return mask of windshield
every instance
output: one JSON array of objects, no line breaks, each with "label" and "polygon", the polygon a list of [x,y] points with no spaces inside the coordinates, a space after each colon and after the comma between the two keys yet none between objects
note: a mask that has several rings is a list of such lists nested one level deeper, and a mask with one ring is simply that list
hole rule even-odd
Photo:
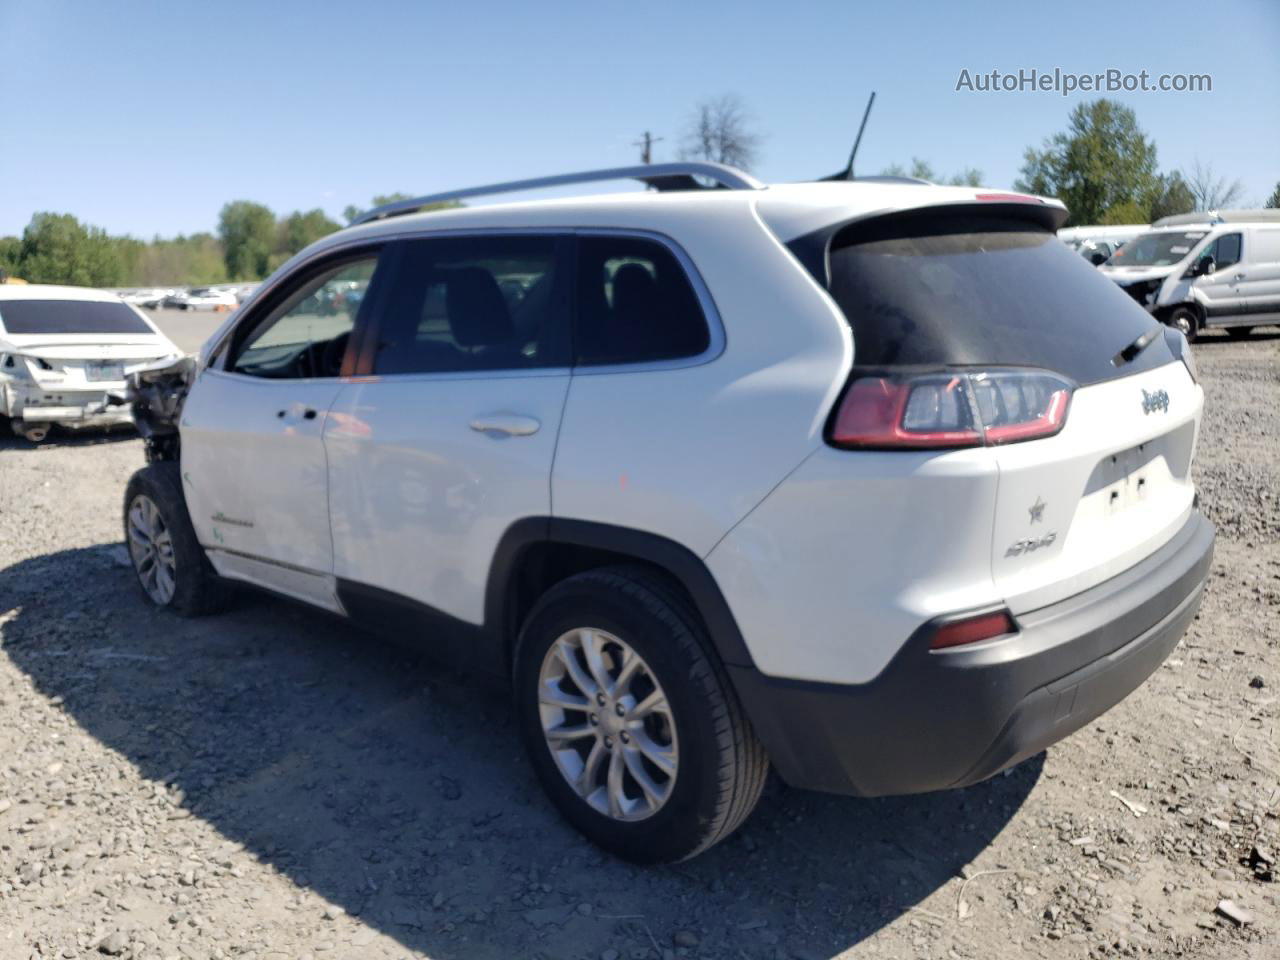
[{"label": "windshield", "polygon": [[1171,266],[1183,260],[1208,231],[1163,231],[1144,234],[1127,243],[1110,258],[1107,265],[1116,266]]},{"label": "windshield", "polygon": [[1041,367],[1061,373],[1085,385],[1150,368],[1172,360],[1162,340],[1145,350],[1134,364],[1118,370],[1111,358],[1151,328],[1154,321],[1115,284],[1049,234],[1018,221],[937,216],[854,226],[834,238],[829,257],[831,294],[853,328],[856,366],[882,368],[945,365],[1000,365]]},{"label": "windshield", "polygon": [[114,301],[36,300],[0,300],[0,330],[13,334],[153,334],[152,330],[142,318],[123,302]]}]

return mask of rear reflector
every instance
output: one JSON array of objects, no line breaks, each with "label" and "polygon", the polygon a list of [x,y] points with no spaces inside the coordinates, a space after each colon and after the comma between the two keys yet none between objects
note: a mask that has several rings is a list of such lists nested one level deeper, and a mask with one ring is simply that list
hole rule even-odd
[{"label": "rear reflector", "polygon": [[931,649],[941,649],[974,643],[1002,636],[1016,632],[1016,627],[1007,609],[947,623],[941,626],[932,637],[930,644]]},{"label": "rear reflector", "polygon": [[970,370],[922,374],[854,375],[832,419],[828,436],[833,445],[851,448],[904,449],[954,448],[998,445],[1051,436],[1063,429],[1074,385],[1063,377],[1037,370],[1003,369],[979,371]]}]

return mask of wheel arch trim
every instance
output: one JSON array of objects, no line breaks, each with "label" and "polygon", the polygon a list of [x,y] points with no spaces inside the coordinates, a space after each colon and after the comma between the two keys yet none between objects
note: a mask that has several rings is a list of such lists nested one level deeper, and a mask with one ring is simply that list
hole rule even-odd
[{"label": "wheel arch trim", "polygon": [[754,667],[754,663],[724,595],[706,563],[691,550],[674,540],[641,530],[593,521],[553,517],[526,517],[510,525],[496,548],[486,584],[484,622],[489,641],[503,657],[503,662],[508,665],[520,625],[514,621],[519,608],[514,589],[523,564],[530,551],[542,547],[584,548],[617,555],[620,559],[640,561],[667,574],[684,589],[701,618],[719,658],[726,665]]}]

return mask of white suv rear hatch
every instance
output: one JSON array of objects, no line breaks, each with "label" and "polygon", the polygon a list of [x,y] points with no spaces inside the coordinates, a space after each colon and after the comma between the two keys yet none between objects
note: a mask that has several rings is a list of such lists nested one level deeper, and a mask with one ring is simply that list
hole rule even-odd
[{"label": "white suv rear hatch", "polygon": [[[1189,473],[1204,396],[1178,352],[1184,346],[1115,286],[1036,223],[970,208],[941,208],[856,223],[834,236],[829,253],[830,291],[854,329],[854,362],[848,399],[859,383],[887,384],[902,397],[891,432],[876,433],[874,419],[838,410],[833,425],[836,445],[931,449],[985,445],[999,470],[991,527],[991,577],[1015,615],[1073,595],[1129,568],[1168,541],[1188,518],[1195,496]],[[1021,383],[1055,382],[1048,372],[1074,385],[1064,414],[1027,400]],[[920,403],[912,385],[921,385],[921,396],[936,396],[951,373],[971,386],[958,403]],[[853,443],[840,443],[839,432],[852,422]]]}]

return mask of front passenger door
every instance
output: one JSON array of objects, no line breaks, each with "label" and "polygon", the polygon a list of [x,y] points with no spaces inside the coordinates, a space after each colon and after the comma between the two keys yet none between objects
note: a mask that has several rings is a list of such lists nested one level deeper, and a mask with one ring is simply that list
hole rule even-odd
[{"label": "front passenger door", "polygon": [[1208,324],[1233,322],[1247,310],[1241,291],[1241,278],[1240,264],[1242,249],[1242,235],[1238,233],[1228,233],[1220,236],[1205,248],[1197,259],[1197,263],[1201,263],[1208,257],[1213,257],[1215,269],[1213,273],[1203,275],[1194,281],[1194,287],[1204,308]]},{"label": "front passenger door", "polygon": [[379,252],[366,250],[284,281],[281,290],[238,324],[218,359],[200,374],[183,409],[181,462],[186,498],[196,534],[220,575],[257,584],[328,609],[339,609],[333,585],[333,550],[329,524],[327,462],[322,438],[333,403],[344,384],[340,377],[356,321],[373,288]]}]

